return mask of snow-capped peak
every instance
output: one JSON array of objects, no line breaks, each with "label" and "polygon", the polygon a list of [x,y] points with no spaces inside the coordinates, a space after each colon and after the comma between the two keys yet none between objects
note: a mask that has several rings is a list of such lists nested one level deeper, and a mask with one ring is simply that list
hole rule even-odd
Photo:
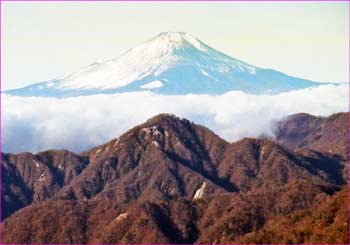
[{"label": "snow-capped peak", "polygon": [[207,51],[207,49],[206,45],[199,40],[193,36],[187,33],[183,32],[163,32],[151,40],[153,42],[161,42],[163,45],[167,45],[168,48],[173,49],[177,49],[182,48],[186,45],[191,45],[199,50],[203,51]]},{"label": "snow-capped peak", "polygon": [[96,62],[64,78],[59,87],[63,89],[113,89],[123,87],[134,81],[139,80],[151,75],[158,75],[173,65],[183,57],[176,52],[193,52],[193,50],[202,52],[207,50],[207,46],[194,37],[183,32],[164,32],[134,48],[128,51],[118,58],[104,62]]},{"label": "snow-capped peak", "polygon": [[87,95],[101,93],[112,93],[150,90],[157,93],[168,94],[182,94],[195,93],[220,94],[235,90],[254,93],[259,93],[287,91],[296,88],[303,88],[315,85],[312,81],[294,78],[272,70],[262,69],[238,60],[210,47],[193,36],[183,32],[164,32],[128,51],[116,59],[95,62],[67,76],[36,84],[23,88],[8,92],[14,94],[54,96],[66,96]]}]

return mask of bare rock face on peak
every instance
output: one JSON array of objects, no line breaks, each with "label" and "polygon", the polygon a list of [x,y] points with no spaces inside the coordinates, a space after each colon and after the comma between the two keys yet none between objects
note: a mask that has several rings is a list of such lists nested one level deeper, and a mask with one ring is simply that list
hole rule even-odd
[{"label": "bare rock face on peak", "polygon": [[[335,206],[341,211],[328,214],[338,221],[329,221],[329,225],[322,224],[318,230],[312,230],[303,235],[288,235],[290,241],[313,243],[316,236],[328,232],[319,242],[348,242],[343,225],[339,220],[346,206],[341,203],[346,182],[344,160],[327,152],[322,152],[323,148],[295,150],[286,139],[282,145],[270,140],[245,138],[234,143],[226,142],[207,128],[169,114],[161,114],[133,128],[118,138],[78,155],[63,151],[48,151],[34,155],[27,153],[15,155],[3,153],[2,177],[4,186],[2,196],[7,218],[3,222],[3,243],[141,243],[226,243],[249,242],[253,238],[248,234],[257,234],[258,243],[286,242],[281,234],[287,234],[288,230],[301,229],[304,220],[309,224],[322,222],[315,219],[320,212],[331,212]],[[280,222],[283,229],[280,234],[271,223],[283,216],[288,218]],[[320,207],[320,211],[310,211],[325,201],[329,203]],[[342,140],[340,135],[338,141],[334,138],[335,151]],[[300,214],[312,212],[312,218]],[[287,136],[291,129],[286,127],[284,132]],[[339,130],[346,126],[338,124]]]}]

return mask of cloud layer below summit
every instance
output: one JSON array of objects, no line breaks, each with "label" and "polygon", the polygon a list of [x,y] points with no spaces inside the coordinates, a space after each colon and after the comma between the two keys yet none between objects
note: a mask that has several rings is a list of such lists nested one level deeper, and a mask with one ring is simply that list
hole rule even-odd
[{"label": "cloud layer below summit", "polygon": [[258,137],[262,134],[273,135],[275,122],[290,114],[302,112],[325,116],[339,111],[348,111],[348,85],[325,85],[319,87],[282,93],[275,95],[252,95],[237,91],[233,91],[219,96],[197,95],[164,96],[148,92],[142,92],[107,95],[98,95],[60,99],[54,98],[21,97],[2,95],[2,151],[15,153],[25,151],[36,152],[48,149],[66,149],[78,152],[103,143],[119,136],[127,130],[160,113],[171,113],[191,120],[196,123],[206,126],[228,141],[235,141],[245,137]]}]

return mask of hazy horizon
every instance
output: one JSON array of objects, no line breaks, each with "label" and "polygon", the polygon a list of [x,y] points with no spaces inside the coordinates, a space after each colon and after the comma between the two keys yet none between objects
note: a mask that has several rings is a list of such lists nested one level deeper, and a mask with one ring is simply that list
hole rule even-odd
[{"label": "hazy horizon", "polygon": [[[186,3],[182,2],[114,3],[37,3],[4,2],[2,6],[2,38],[2,90],[18,87],[68,74],[99,60],[112,59],[143,42],[165,31],[181,31],[189,33],[210,46],[235,58],[262,68],[271,68],[298,77],[321,82],[348,82],[349,72],[349,40],[348,3],[318,3],[264,2]],[[73,81],[73,85],[83,89],[86,85],[100,86],[102,82],[114,85],[129,78],[138,79],[150,72],[157,74],[152,68],[164,63],[170,77],[152,77],[152,79],[163,79],[160,85],[167,89],[166,79],[180,91],[187,86],[198,90],[170,95],[158,93],[154,90],[144,91],[141,86],[152,84],[151,80],[135,86],[139,92],[94,95],[65,98],[54,98],[40,84],[37,89],[50,97],[34,97],[30,90],[26,90],[24,96],[2,95],[2,110],[3,150],[11,152],[26,151],[38,151],[50,148],[63,148],[78,151],[103,143],[120,135],[132,127],[160,113],[172,113],[208,127],[226,140],[233,141],[245,137],[258,137],[262,134],[273,134],[274,127],[273,122],[291,114],[302,112],[325,116],[342,111],[348,111],[348,84],[334,85],[290,87],[287,82],[284,92],[271,94],[267,92],[289,79],[284,77],[277,81],[274,74],[263,80],[260,73],[238,64],[237,73],[224,72],[225,76],[221,76],[220,69],[212,77],[210,71],[215,70],[218,56],[210,56],[212,63],[198,62],[198,55],[190,59],[196,73],[188,73],[179,65],[166,67],[167,63],[160,59],[157,51],[161,50],[162,44],[153,49],[148,48],[126,59],[122,66],[99,66],[102,72],[96,72],[94,65]],[[251,94],[243,85],[235,90],[229,87],[234,81],[239,85],[240,77],[248,84],[255,81],[256,88],[264,84],[261,94]],[[223,94],[200,94],[200,86],[208,88],[209,93],[219,87],[218,78],[225,89]],[[204,86],[206,77],[213,78]],[[52,84],[47,83],[45,87],[51,89]],[[235,68],[235,63],[226,63]],[[193,71],[190,65],[187,70]],[[91,74],[94,79],[88,80]],[[186,82],[181,76],[186,76]]]},{"label": "hazy horizon", "polygon": [[240,2],[224,3],[190,3],[159,2],[137,3],[44,3],[34,2],[28,3],[4,2],[2,6],[2,42],[2,90],[20,87],[71,73],[98,60],[112,59],[163,31],[183,31],[193,35],[205,43],[233,57],[263,68],[271,68],[290,75],[321,82],[348,82],[349,72],[349,22],[348,3],[286,3],[265,2],[244,3]]}]

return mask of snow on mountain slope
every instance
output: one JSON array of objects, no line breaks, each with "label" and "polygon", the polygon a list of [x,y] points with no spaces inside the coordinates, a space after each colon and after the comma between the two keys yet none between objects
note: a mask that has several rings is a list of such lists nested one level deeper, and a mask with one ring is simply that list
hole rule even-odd
[{"label": "snow on mountain slope", "polygon": [[164,86],[164,85],[161,81],[157,80],[154,81],[140,86],[142,89],[151,89],[158,88]]},{"label": "snow on mountain slope", "polygon": [[26,96],[68,96],[87,95],[101,93],[113,93],[150,90],[157,93],[166,94],[221,94],[233,90],[238,90],[249,93],[276,93],[320,85],[314,82],[289,76],[274,70],[259,68],[226,55],[210,47],[191,35],[181,32],[164,32],[125,53],[118,58],[102,62],[96,62],[80,70],[65,77],[35,84],[22,88],[8,91],[4,93]]}]

